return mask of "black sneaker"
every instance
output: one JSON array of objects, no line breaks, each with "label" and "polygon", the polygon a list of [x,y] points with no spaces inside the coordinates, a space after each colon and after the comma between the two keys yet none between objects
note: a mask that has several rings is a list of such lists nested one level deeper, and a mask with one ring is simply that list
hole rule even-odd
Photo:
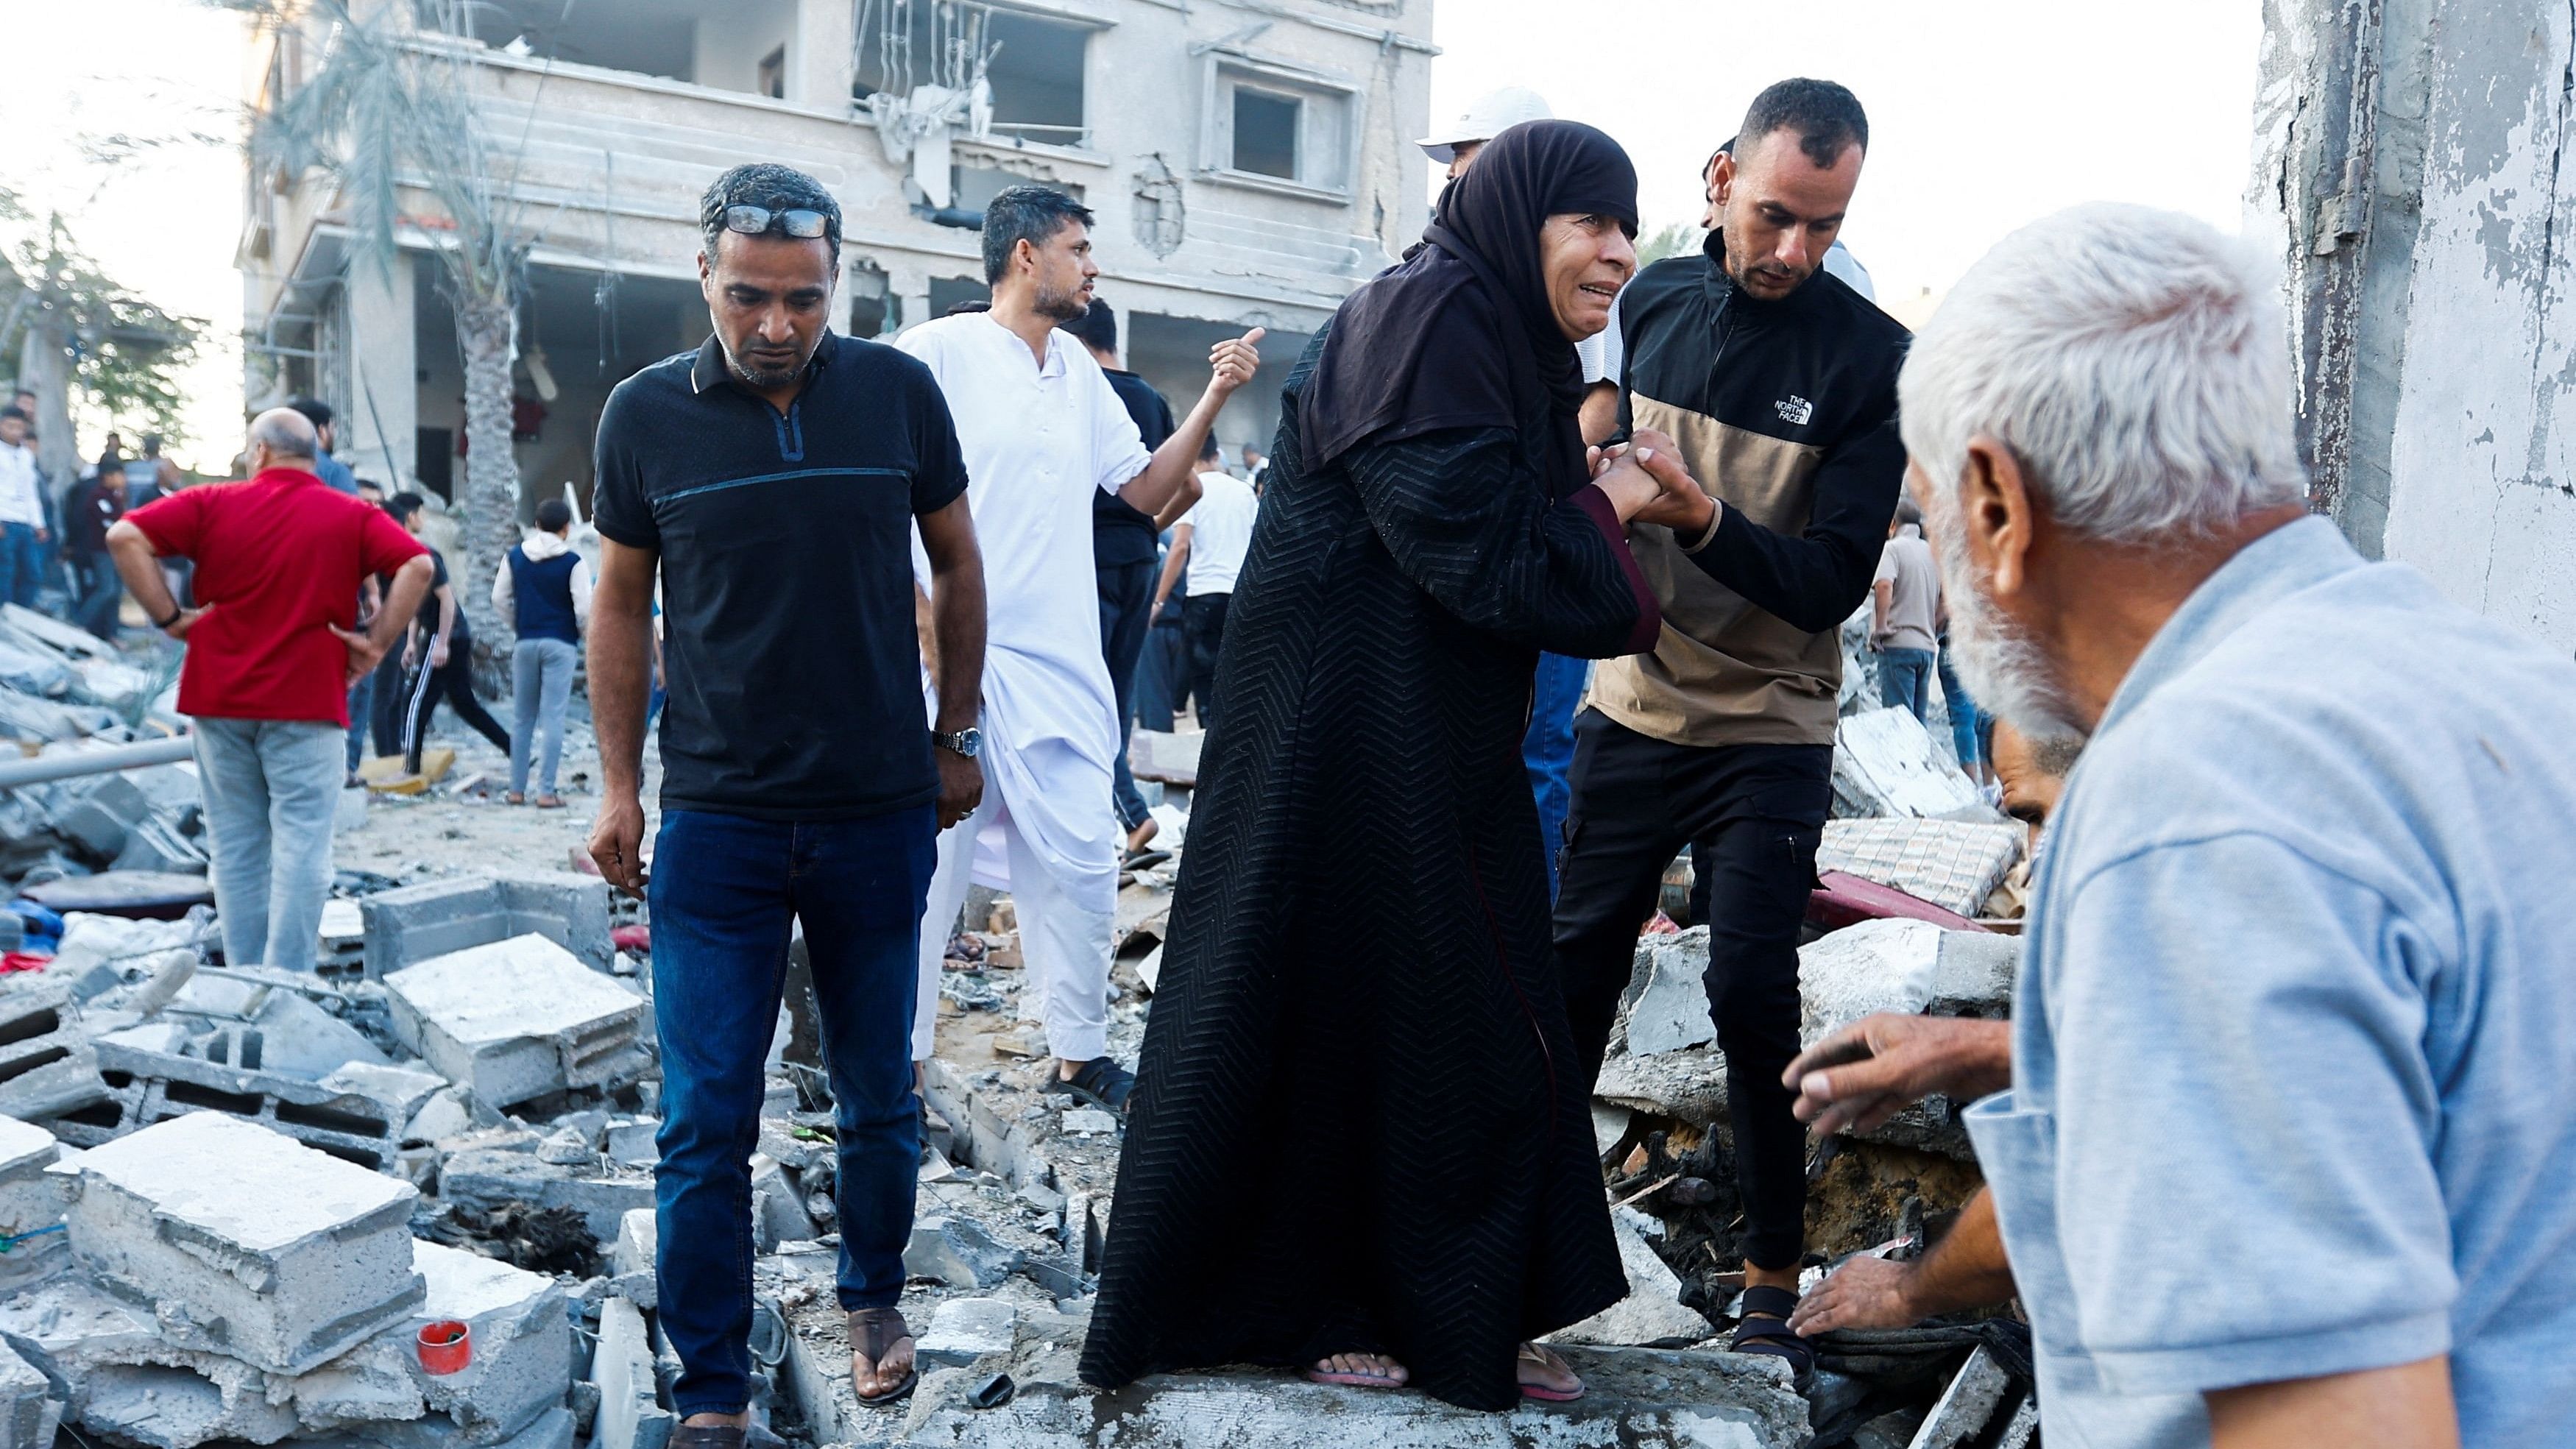
[{"label": "black sneaker", "polygon": [[1071,1079],[1057,1077],[1048,1083],[1047,1090],[1053,1094],[1068,1096],[1112,1112],[1123,1114],[1134,1089],[1136,1077],[1111,1058],[1104,1056],[1080,1064]]}]

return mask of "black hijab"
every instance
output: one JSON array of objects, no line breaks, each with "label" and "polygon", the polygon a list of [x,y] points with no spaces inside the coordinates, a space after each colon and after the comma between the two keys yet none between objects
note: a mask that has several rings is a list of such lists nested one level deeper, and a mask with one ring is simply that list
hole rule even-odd
[{"label": "black hijab", "polygon": [[1299,402],[1300,442],[1307,470],[1324,470],[1357,445],[1398,441],[1441,429],[1494,426],[1517,430],[1542,408],[1551,420],[1551,445],[1544,466],[1552,495],[1568,495],[1586,480],[1577,414],[1586,389],[1573,345],[1564,339],[1547,294],[1538,238],[1546,217],[1567,213],[1607,215],[1635,233],[1637,183],[1632,163],[1618,144],[1598,129],[1573,122],[1544,119],[1513,126],[1487,144],[1467,173],[1445,189],[1420,249],[1355,292],[1336,312],[1323,352]]}]

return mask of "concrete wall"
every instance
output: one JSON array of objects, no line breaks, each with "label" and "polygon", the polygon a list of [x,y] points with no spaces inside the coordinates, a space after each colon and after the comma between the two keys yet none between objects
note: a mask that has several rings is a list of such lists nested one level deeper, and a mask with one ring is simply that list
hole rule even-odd
[{"label": "concrete wall", "polygon": [[783,78],[795,76],[797,56],[792,41],[796,18],[795,0],[728,0],[724,6],[698,18],[695,36],[693,78],[698,85],[744,92],[758,92],[760,61],[784,46],[789,52]]},{"label": "concrete wall", "polygon": [[2576,648],[2576,406],[2557,416],[2576,388],[2576,314],[2568,303],[2571,252],[2576,252],[2576,180],[2562,166],[2576,91],[2576,40],[2568,4],[2513,0],[2486,6],[2437,5],[2433,0],[2268,0],[2249,219],[2285,256],[2306,442],[2321,503],[2365,552],[2418,565],[2459,601],[2563,647]]}]

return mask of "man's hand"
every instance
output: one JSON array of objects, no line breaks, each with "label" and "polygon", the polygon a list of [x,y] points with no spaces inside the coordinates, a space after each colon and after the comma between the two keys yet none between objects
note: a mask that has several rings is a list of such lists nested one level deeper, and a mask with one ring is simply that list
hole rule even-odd
[{"label": "man's hand", "polygon": [[442,668],[448,663],[450,655],[450,642],[446,639],[442,638],[434,641],[431,648],[430,663],[433,668]]},{"label": "man's hand", "polygon": [[1788,1321],[1792,1330],[1805,1337],[1837,1329],[1878,1329],[1910,1327],[1927,1315],[1914,1308],[1909,1293],[1917,1274],[1915,1265],[1862,1254],[1846,1261],[1803,1297]]},{"label": "man's hand", "polygon": [[48,529],[40,525],[35,528],[34,535],[37,542],[45,543],[50,541],[50,534]]},{"label": "man's hand", "polygon": [[199,620],[212,609],[212,605],[195,608],[182,608],[178,614],[162,631],[170,638],[184,640]]},{"label": "man's hand", "polygon": [[400,661],[402,669],[408,672],[417,666],[419,655],[416,641],[406,641]]},{"label": "man's hand", "polygon": [[1793,1111],[1819,1138],[1847,1128],[1870,1131],[1913,1102],[1935,1093],[1972,1098],[2005,1088],[2011,1079],[2009,1022],[1879,1013],[1835,1031],[1796,1058],[1783,1073],[1783,1084],[1800,1092]]},{"label": "man's hand", "polygon": [[944,831],[974,812],[980,803],[984,787],[979,763],[943,746],[934,746],[939,781],[938,810],[938,828]]},{"label": "man's hand", "polygon": [[365,629],[355,630],[346,629],[334,624],[326,624],[330,631],[344,643],[347,653],[345,688],[352,688],[375,669],[382,658],[384,651]]},{"label": "man's hand", "polygon": [[1221,342],[1211,349],[1210,362],[1212,375],[1208,390],[1220,398],[1229,396],[1252,378],[1259,367],[1257,344],[1266,334],[1266,328],[1256,327],[1240,338]]},{"label": "man's hand", "polygon": [[606,795],[589,837],[588,846],[591,857],[608,883],[630,896],[642,900],[648,881],[642,855],[644,817],[639,797],[633,792],[611,792]]}]

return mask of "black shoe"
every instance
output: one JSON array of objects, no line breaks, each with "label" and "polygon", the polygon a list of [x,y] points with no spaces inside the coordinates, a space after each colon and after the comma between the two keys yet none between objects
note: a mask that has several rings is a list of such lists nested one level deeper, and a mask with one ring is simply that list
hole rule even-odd
[{"label": "black shoe", "polygon": [[1047,1090],[1055,1094],[1069,1096],[1115,1113],[1124,1113],[1134,1088],[1136,1077],[1110,1057],[1104,1056],[1080,1064],[1071,1079],[1058,1077],[1048,1083]]}]

